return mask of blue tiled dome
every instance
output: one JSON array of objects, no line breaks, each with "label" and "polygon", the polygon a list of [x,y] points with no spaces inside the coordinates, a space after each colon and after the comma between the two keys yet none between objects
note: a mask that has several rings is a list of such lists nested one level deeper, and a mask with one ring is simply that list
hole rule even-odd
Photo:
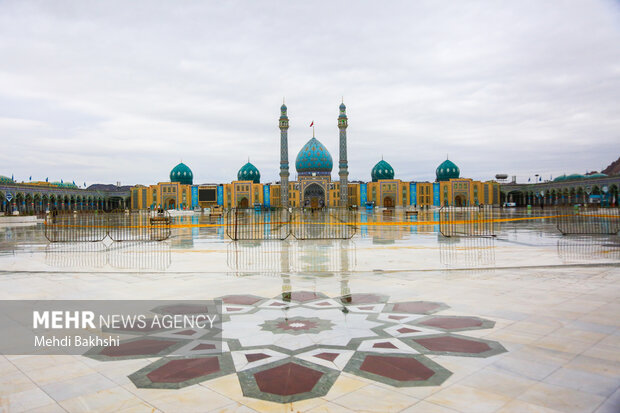
[{"label": "blue tiled dome", "polygon": [[239,181],[253,181],[253,183],[260,183],[260,173],[258,169],[252,164],[249,162],[242,166],[239,171],[237,177]]},{"label": "blue tiled dome", "polygon": [[296,162],[296,170],[301,175],[306,175],[316,173],[319,175],[328,175],[331,173],[333,166],[332,158],[330,154],[323,144],[313,137],[307,142],[297,155]]},{"label": "blue tiled dome", "polygon": [[184,185],[193,185],[193,174],[191,170],[188,166],[183,163],[179,163],[178,165],[174,167],[170,173],[170,182],[177,182]]},{"label": "blue tiled dome", "polygon": [[436,181],[440,182],[441,181],[447,181],[451,179],[458,179],[460,176],[460,171],[457,165],[451,161],[447,159],[438,166],[436,170]]},{"label": "blue tiled dome", "polygon": [[372,168],[371,173],[371,177],[373,182],[377,182],[379,180],[390,179],[394,179],[394,171],[392,167],[387,161],[381,160]]}]

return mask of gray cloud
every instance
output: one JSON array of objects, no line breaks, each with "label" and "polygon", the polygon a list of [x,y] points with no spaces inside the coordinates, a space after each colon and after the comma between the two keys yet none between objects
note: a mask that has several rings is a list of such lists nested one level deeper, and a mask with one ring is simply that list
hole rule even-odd
[{"label": "gray cloud", "polygon": [[193,169],[197,182],[229,182],[249,156],[267,182],[278,179],[279,137],[277,122],[282,96],[286,96],[290,120],[290,162],[310,136],[309,122],[315,120],[317,136],[337,159],[337,119],[340,96],[344,95],[351,124],[348,131],[350,178],[368,180],[371,167],[383,156],[395,167],[397,177],[409,180],[433,180],[435,167],[449,154],[464,176],[487,180],[500,171],[526,179],[536,173],[546,176],[600,169],[620,155],[620,47],[620,7],[616,1],[441,2],[432,1],[402,2],[176,2],[4,1],[0,5],[0,173],[22,179],[60,179],[93,182],[149,183],[167,180],[169,170],[181,159]]}]

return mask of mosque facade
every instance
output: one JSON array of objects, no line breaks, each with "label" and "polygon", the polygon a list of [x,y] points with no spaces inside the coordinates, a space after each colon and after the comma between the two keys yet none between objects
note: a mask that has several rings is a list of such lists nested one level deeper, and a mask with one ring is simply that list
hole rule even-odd
[{"label": "mosque facade", "polygon": [[395,170],[386,160],[382,159],[370,170],[370,182],[348,182],[347,135],[348,119],[345,106],[343,102],[339,107],[337,122],[339,133],[338,180],[332,180],[334,165],[332,156],[325,146],[313,135],[300,150],[295,159],[296,180],[290,182],[288,140],[289,121],[286,104],[281,105],[279,118],[280,140],[280,180],[273,183],[262,183],[259,169],[249,161],[239,169],[236,180],[229,183],[197,185],[193,184],[193,173],[189,167],[182,163],[174,167],[170,174],[170,181],[148,186],[137,185],[131,189],[131,207],[135,209],[163,208],[170,209],[189,209],[219,205],[228,208],[300,207],[307,208],[340,207],[366,207],[374,206],[388,208],[493,205],[500,205],[500,184],[493,181],[482,182],[460,177],[460,168],[450,160],[446,159],[436,168],[436,180],[432,182],[405,181],[395,178]]}]

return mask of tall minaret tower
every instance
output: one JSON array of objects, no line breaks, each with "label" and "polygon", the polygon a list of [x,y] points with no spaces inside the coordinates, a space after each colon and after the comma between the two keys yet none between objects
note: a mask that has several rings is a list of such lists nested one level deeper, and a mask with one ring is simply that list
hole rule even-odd
[{"label": "tall minaret tower", "polygon": [[348,172],[347,149],[347,142],[346,131],[348,124],[348,119],[346,113],[346,107],[342,101],[340,108],[340,113],[338,118],[339,136],[340,140],[339,149],[340,154],[339,159],[340,194],[340,207],[348,207]]},{"label": "tall minaret tower", "polygon": [[280,193],[281,207],[288,208],[289,200],[289,185],[288,181],[289,173],[288,150],[288,135],[289,121],[287,115],[287,108],[283,101],[281,108],[281,114],[279,120],[279,126],[281,133],[281,146],[280,150],[281,154],[280,167]]}]

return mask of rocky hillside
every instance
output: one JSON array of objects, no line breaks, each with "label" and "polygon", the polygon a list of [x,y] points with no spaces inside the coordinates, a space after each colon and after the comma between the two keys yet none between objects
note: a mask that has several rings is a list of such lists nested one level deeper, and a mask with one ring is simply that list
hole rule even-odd
[{"label": "rocky hillside", "polygon": [[620,174],[620,156],[618,159],[613,162],[608,166],[604,169],[601,172],[608,175],[613,175]]}]

